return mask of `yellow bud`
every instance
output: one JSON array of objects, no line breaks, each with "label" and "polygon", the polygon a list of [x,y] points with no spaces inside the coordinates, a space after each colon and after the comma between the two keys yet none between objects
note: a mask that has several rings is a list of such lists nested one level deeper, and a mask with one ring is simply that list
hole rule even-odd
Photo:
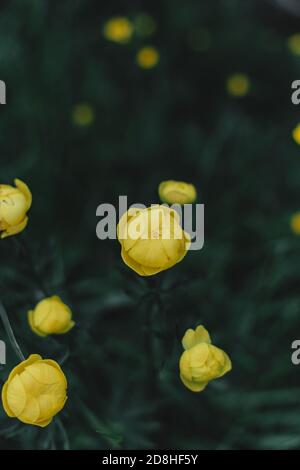
[{"label": "yellow bud", "polygon": [[230,359],[224,351],[212,345],[209,334],[203,326],[198,326],[195,331],[191,329],[187,330],[183,338],[182,343],[185,350],[182,355],[179,363],[180,377],[184,385],[190,390],[196,392],[200,392],[207,386],[208,382],[222,376],[232,369],[232,367]]},{"label": "yellow bud", "polygon": [[124,44],[130,41],[133,34],[134,29],[132,23],[128,18],[124,17],[115,17],[106,22],[103,29],[103,33],[105,38],[109,40],[120,44]]},{"label": "yellow bud", "polygon": [[150,276],[172,267],[183,259],[187,252],[190,246],[190,236],[181,228],[177,212],[165,206],[159,205],[154,205],[145,209],[139,209],[133,208],[126,212],[119,221],[117,232],[119,241],[122,247],[121,256],[126,265],[142,276]]},{"label": "yellow bud", "polygon": [[195,186],[191,184],[185,182],[169,180],[170,181],[163,181],[159,186],[158,193],[159,191],[159,196],[162,202],[169,204],[179,204],[181,205],[193,203],[197,199],[197,194]]},{"label": "yellow bud", "polygon": [[72,117],[74,124],[78,125],[83,127],[88,126],[94,121],[94,111],[92,107],[88,104],[86,103],[82,103],[77,105],[76,105],[73,110]]},{"label": "yellow bud", "polygon": [[296,33],[288,38],[287,43],[288,48],[292,54],[296,55],[300,55],[300,34],[298,33]]},{"label": "yellow bud", "polygon": [[226,85],[228,94],[232,96],[237,98],[246,96],[249,92],[250,88],[250,80],[248,76],[243,74],[234,74],[228,78],[227,83]]},{"label": "yellow bud", "polygon": [[65,376],[59,365],[54,360],[44,359],[36,354],[34,354],[14,368],[10,374],[2,389],[2,401],[4,409],[8,416],[12,418],[17,418],[24,423],[44,427],[50,423],[52,419],[64,406],[67,399],[66,391],[67,387],[67,381]]},{"label": "yellow bud", "polygon": [[292,232],[296,235],[300,235],[300,212],[296,212],[298,213],[293,214],[290,221],[290,224]]},{"label": "yellow bud", "polygon": [[31,206],[32,200],[32,196],[30,191],[26,184],[19,179],[15,179],[15,187],[4,184],[0,185],[0,225],[1,239],[19,233],[26,228],[28,221],[27,212]]},{"label": "yellow bud", "polygon": [[211,341],[210,336],[207,330],[201,325],[196,328],[196,330],[190,329],[187,330],[182,340],[182,345],[185,350],[189,349],[197,344],[199,344],[203,342],[205,343],[209,343],[210,345]]},{"label": "yellow bud", "polygon": [[141,68],[148,69],[155,67],[158,63],[160,58],[159,53],[154,47],[150,46],[145,46],[138,51],[136,58],[137,63]]},{"label": "yellow bud", "polygon": [[293,130],[292,135],[295,142],[299,145],[300,145],[300,122]]},{"label": "yellow bud", "polygon": [[29,324],[32,330],[33,331],[40,336],[46,336],[50,334],[62,334],[67,332],[76,325],[72,319],[72,313],[69,307],[65,304],[62,301],[59,296],[51,296],[53,297],[45,298],[36,305],[35,309],[28,312],[28,318]]}]

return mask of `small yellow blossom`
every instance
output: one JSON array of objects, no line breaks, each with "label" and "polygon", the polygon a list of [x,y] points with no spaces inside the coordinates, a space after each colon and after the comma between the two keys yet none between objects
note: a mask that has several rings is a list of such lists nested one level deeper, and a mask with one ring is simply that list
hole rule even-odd
[{"label": "small yellow blossom", "polygon": [[75,106],[74,106],[72,115],[73,121],[76,125],[84,127],[85,126],[89,126],[94,120],[94,111],[92,107],[88,104],[86,103],[82,103]]},{"label": "small yellow blossom", "polygon": [[298,33],[293,35],[288,38],[287,43],[288,48],[292,54],[296,55],[300,55],[300,34]]},{"label": "small yellow blossom", "polygon": [[124,17],[114,17],[107,21],[104,26],[103,31],[104,37],[109,40],[121,44],[125,44],[129,42],[133,34],[134,30],[133,24],[128,18]]},{"label": "small yellow blossom", "polygon": [[62,334],[67,332],[74,327],[75,323],[72,320],[72,312],[68,306],[62,302],[59,296],[51,296],[53,297],[46,298],[42,300],[36,305],[35,309],[28,312],[28,318],[29,324],[32,330],[33,331],[40,336],[46,336],[50,334]]},{"label": "small yellow blossom", "polygon": [[160,56],[159,53],[156,48],[155,48],[151,46],[145,46],[138,51],[136,58],[137,63],[141,68],[145,69],[149,69],[154,67],[158,64]]},{"label": "small yellow blossom", "polygon": [[141,15],[137,15],[134,21],[134,27],[137,34],[144,37],[152,35],[155,31],[156,29],[156,25],[155,21],[153,17],[147,14],[139,14]]},{"label": "small yellow blossom", "polygon": [[184,258],[190,246],[190,237],[180,226],[178,213],[174,210],[162,205],[153,205],[145,209],[131,208],[122,216],[118,224],[117,235],[122,248],[121,255],[124,263],[141,276],[151,276],[172,267]]},{"label": "small yellow blossom", "polygon": [[230,358],[228,356],[224,351],[212,345],[208,331],[201,325],[194,330],[188,328],[182,340],[182,345],[185,350],[182,355],[179,363],[180,377],[184,385],[190,390],[194,392],[199,392],[205,389],[205,388],[210,381],[223,376],[225,374],[230,371],[232,367]]},{"label": "small yellow blossom", "polygon": [[227,79],[227,81],[226,86],[228,94],[234,97],[242,97],[246,96],[249,92],[251,84],[248,76],[244,74],[235,74],[231,76]]},{"label": "small yellow blossom", "polygon": [[300,123],[293,129],[292,134],[293,138],[295,142],[299,145],[300,145]]},{"label": "small yellow blossom", "polygon": [[18,418],[21,422],[42,427],[47,426],[51,422],[53,417],[63,408],[67,399],[66,391],[67,389],[67,381],[65,376],[59,365],[54,360],[44,359],[40,356],[36,354],[32,354],[25,360],[15,367],[10,374],[2,389],[2,401],[4,409],[8,416],[12,418]]},{"label": "small yellow blossom", "polygon": [[197,195],[196,189],[194,185],[184,182],[180,181],[168,180],[169,181],[164,181],[160,183],[159,188],[159,195],[162,202],[169,204],[181,204],[179,205],[189,204],[193,203],[196,199]]},{"label": "small yellow blossom", "polygon": [[1,238],[3,238],[17,234],[25,229],[28,222],[27,211],[30,209],[32,201],[32,195],[27,185],[19,179],[15,179],[14,182],[16,187],[4,184],[0,184],[0,228]]},{"label": "small yellow blossom", "polygon": [[300,235],[300,212],[296,212],[296,213],[292,215],[290,222],[290,226],[292,231],[295,235]]}]

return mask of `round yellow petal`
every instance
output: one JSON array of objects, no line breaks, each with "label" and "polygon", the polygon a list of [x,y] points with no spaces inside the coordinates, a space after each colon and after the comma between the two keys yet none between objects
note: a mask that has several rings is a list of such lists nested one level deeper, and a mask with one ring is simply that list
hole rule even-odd
[{"label": "round yellow petal", "polygon": [[151,46],[145,46],[138,51],[136,58],[137,63],[141,68],[146,69],[150,69],[154,67],[158,64],[160,57],[160,55],[156,48],[155,48]]},{"label": "round yellow petal", "polygon": [[0,237],[3,238],[18,234],[26,228],[28,221],[27,212],[31,206],[32,200],[32,195],[27,185],[22,181],[18,179],[15,179],[15,183],[16,187],[4,184],[0,185]]},{"label": "round yellow petal", "polygon": [[123,260],[129,267],[142,276],[149,276],[170,268],[182,260],[190,246],[190,238],[182,229],[178,221],[178,214],[172,209],[165,206],[154,205],[146,209],[140,210],[133,216],[124,214],[120,220],[117,232],[118,238],[122,247],[121,254]]},{"label": "round yellow petal", "polygon": [[185,204],[190,204],[196,201],[197,195],[196,187],[192,184],[181,181],[169,180],[168,181],[164,181],[160,183],[158,190],[161,201],[171,205],[176,204],[184,205]]},{"label": "round yellow petal", "polygon": [[50,334],[63,334],[69,331],[74,327],[75,323],[72,319],[72,310],[65,304],[62,301],[59,296],[51,296],[53,297],[46,298],[42,300],[36,305],[35,309],[28,312],[28,318],[29,324],[33,332],[34,332],[40,336],[46,336]]},{"label": "round yellow petal", "polygon": [[54,416],[62,409],[67,399],[66,391],[67,387],[67,381],[65,376],[59,365],[53,360],[43,359],[38,355],[31,355],[28,359],[22,362],[13,369],[2,389],[2,401],[4,409],[9,417],[14,417],[25,423],[43,427],[49,424]]},{"label": "round yellow petal", "polygon": [[180,377],[185,386],[192,391],[198,392],[203,390],[210,381],[221,377],[231,370],[232,366],[230,358],[224,351],[211,344],[210,336],[206,329],[201,325],[194,330],[188,328],[182,340],[182,343],[185,350],[182,354],[179,363]]}]

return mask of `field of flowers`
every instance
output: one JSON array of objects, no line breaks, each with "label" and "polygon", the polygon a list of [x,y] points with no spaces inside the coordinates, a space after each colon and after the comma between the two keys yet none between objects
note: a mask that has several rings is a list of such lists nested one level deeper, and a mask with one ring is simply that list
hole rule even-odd
[{"label": "field of flowers", "polygon": [[[300,108],[291,102],[291,83],[300,78],[300,13],[296,7],[285,8],[287,2],[222,0],[206,1],[163,0],[159,2],[122,0],[107,3],[94,0],[67,0],[63,2],[10,0],[0,3],[0,79],[6,83],[7,103],[0,108],[0,344],[6,360],[0,360],[0,449],[296,449],[300,447],[300,367],[292,362],[292,343],[300,337],[300,285],[299,266],[300,232]],[[204,248],[190,250],[193,239],[171,205],[205,204]],[[146,206],[117,217],[115,238],[99,240],[97,207],[105,203],[117,208],[121,196],[127,196],[128,204],[139,203]]]}]

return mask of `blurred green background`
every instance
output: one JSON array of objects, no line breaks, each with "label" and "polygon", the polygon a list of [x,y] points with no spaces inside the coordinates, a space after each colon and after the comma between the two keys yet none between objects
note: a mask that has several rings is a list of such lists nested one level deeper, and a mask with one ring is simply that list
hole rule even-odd
[{"label": "blurred green background", "polygon": [[[291,83],[300,77],[300,17],[270,2],[229,0],[197,1],[163,0],[159,1],[121,0],[106,3],[93,0],[2,0],[0,10],[0,78],[7,84],[7,105],[0,108],[1,183],[11,184],[16,176],[24,180],[32,190],[33,200],[28,228],[18,238],[28,246],[25,254],[14,237],[0,241],[0,293],[25,356],[35,352],[60,361],[69,381],[68,402],[60,417],[63,427],[55,420],[45,430],[20,424],[0,411],[0,449],[295,449],[300,447],[300,368],[291,363],[291,342],[300,337],[299,231],[291,228],[291,217],[300,210],[300,170],[299,147],[291,135],[300,120],[300,110],[291,103]],[[198,190],[198,202],[205,204],[205,244],[203,250],[190,252],[181,264],[151,279],[140,278],[122,263],[118,241],[96,239],[96,207],[103,202],[117,204],[119,195],[126,194],[130,203],[157,203],[157,185],[166,178],[193,182]],[[193,394],[181,384],[177,366],[182,349],[180,341],[186,329],[204,323],[214,342],[231,356],[234,370],[223,378],[211,383],[203,393]],[[26,314],[43,295],[43,291],[60,295],[72,308],[77,326],[67,335],[43,339],[30,332]],[[120,42],[108,39],[105,26],[114,17],[126,17],[132,30],[126,41]],[[137,55],[145,45],[153,47],[157,54],[152,67],[144,68]],[[2,382],[18,360],[8,343],[6,364],[0,371]],[[0,337],[6,339],[1,324]]]}]

